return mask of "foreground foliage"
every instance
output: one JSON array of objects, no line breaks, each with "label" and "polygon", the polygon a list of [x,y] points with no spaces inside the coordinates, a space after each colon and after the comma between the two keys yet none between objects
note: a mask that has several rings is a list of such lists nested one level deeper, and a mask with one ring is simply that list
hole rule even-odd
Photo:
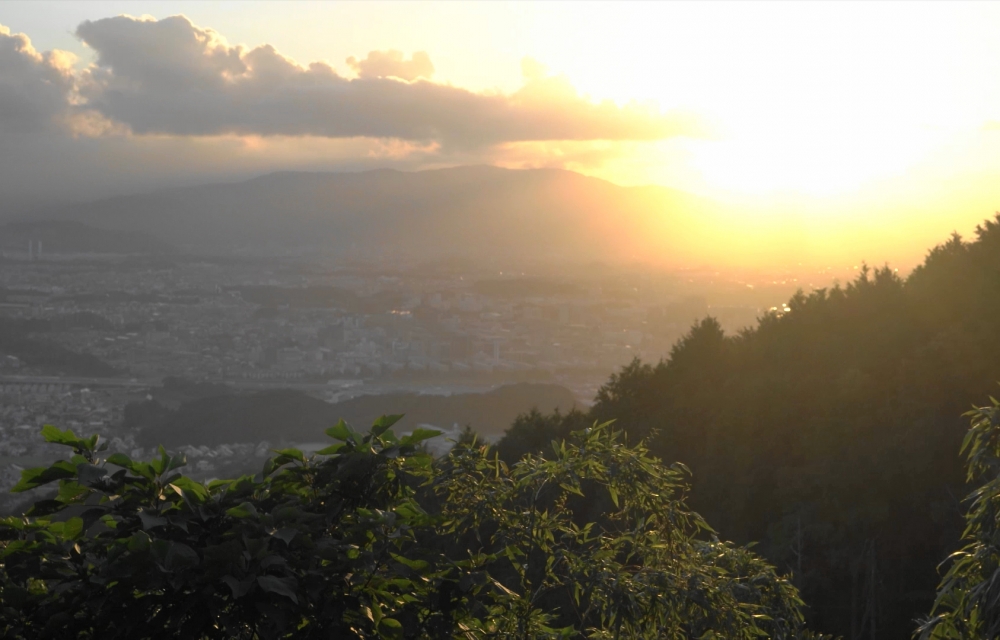
[{"label": "foreground foliage", "polygon": [[920,640],[980,639],[1000,637],[1000,403],[994,399],[992,405],[968,412],[973,423],[962,447],[967,456],[968,482],[980,485],[966,498],[970,505],[966,518],[967,527],[963,536],[965,546],[947,559],[947,571],[941,583],[931,616],[920,628]]},{"label": "foreground foliage", "polygon": [[57,482],[57,493],[36,503],[26,515],[0,521],[0,629],[5,637],[144,638],[804,638],[802,604],[794,587],[749,550],[716,540],[707,524],[685,506],[685,469],[663,465],[640,446],[626,446],[608,425],[593,427],[555,445],[547,460],[531,455],[509,467],[468,438],[447,457],[436,461],[418,448],[435,431],[420,431],[398,439],[389,428],[397,417],[380,418],[367,434],[359,434],[342,422],[326,431],[336,442],[309,458],[297,449],[279,450],[258,475],[203,484],[179,474],[185,459],[164,452],[152,462],[135,461],[117,452],[104,459],[97,437],[83,439],[54,427],[44,427],[45,439],[73,448],[71,459],[24,472],[18,492]]}]

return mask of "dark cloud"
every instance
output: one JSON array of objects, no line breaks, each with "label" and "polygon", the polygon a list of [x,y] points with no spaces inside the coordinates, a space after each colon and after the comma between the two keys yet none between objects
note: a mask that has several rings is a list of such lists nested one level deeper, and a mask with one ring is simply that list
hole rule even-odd
[{"label": "dark cloud", "polygon": [[414,81],[419,78],[430,79],[435,70],[429,56],[426,52],[414,52],[409,60],[405,60],[403,52],[395,50],[387,51],[371,51],[365,59],[359,60],[353,56],[346,60],[347,64],[362,78],[394,77],[410,82]]},{"label": "dark cloud", "polygon": [[230,45],[214,31],[197,27],[181,15],[156,21],[122,16],[80,24],[76,34],[97,53],[97,61],[83,82],[82,94],[88,106],[111,119],[129,126],[134,133],[196,136],[228,134],[274,136],[367,137],[439,142],[452,148],[471,148],[507,142],[553,140],[654,140],[696,132],[690,120],[636,105],[618,106],[611,102],[595,104],[581,97],[564,79],[534,75],[514,94],[478,94],[457,87],[420,80],[405,83],[385,76],[413,79],[424,58],[416,53],[409,62],[394,53],[374,53],[356,64],[361,77],[346,79],[322,62],[303,67],[266,45],[251,49]]},{"label": "dark cloud", "polygon": [[41,54],[35,51],[25,34],[11,34],[10,30],[0,24],[0,135],[20,135],[50,128],[55,122],[66,114],[69,95],[73,87],[72,64],[74,60],[70,54],[62,52],[48,52]]}]

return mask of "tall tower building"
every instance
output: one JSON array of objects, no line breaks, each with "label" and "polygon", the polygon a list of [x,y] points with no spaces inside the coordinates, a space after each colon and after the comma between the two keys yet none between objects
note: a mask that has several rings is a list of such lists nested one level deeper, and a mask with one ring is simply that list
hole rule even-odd
[{"label": "tall tower building", "polygon": [[34,246],[33,241],[29,240],[28,243],[29,247],[29,261],[33,260],[34,258]]}]

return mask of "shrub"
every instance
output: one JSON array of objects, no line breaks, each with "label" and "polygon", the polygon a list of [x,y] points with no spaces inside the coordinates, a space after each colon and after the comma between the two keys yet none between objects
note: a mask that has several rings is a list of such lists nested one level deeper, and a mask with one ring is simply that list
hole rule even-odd
[{"label": "shrub", "polygon": [[963,443],[962,450],[967,456],[967,479],[980,485],[967,498],[970,507],[966,515],[966,528],[963,535],[964,547],[945,560],[948,568],[941,582],[930,618],[923,622],[918,632],[921,640],[1000,638],[1000,404],[993,398],[991,406],[978,408],[965,414],[971,418],[971,427]]},{"label": "shrub", "polygon": [[803,626],[802,604],[794,587],[749,550],[718,541],[705,521],[685,507],[686,471],[649,457],[643,445],[626,447],[609,425],[595,426],[556,444],[548,460],[530,455],[510,467],[473,441],[437,461],[421,450],[420,442],[438,433],[422,429],[400,439],[389,429],[399,416],[381,417],[366,435],[341,422],[326,431],[335,443],[310,457],[295,449],[279,450],[258,475],[201,484],[179,473],[186,460],[163,451],[148,463],[116,453],[105,458],[97,436],[85,439],[50,426],[43,428],[45,439],[71,447],[75,455],[52,466],[25,471],[16,492],[57,483],[55,495],[37,502],[24,516],[0,520],[0,627],[5,637],[198,638],[810,638]]}]

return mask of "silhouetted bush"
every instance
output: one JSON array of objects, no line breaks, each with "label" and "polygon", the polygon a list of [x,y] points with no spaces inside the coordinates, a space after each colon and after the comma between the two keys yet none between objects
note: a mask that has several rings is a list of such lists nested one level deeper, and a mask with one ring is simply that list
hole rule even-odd
[{"label": "silhouetted bush", "polygon": [[[342,422],[326,431],[335,443],[310,458],[293,449],[278,451],[258,475],[201,484],[180,474],[185,459],[163,452],[152,462],[139,462],[117,452],[103,459],[97,436],[85,440],[50,426],[42,431],[47,440],[72,447],[74,456],[51,466],[25,471],[17,491],[58,483],[57,494],[36,503],[26,515],[0,521],[0,625],[6,638],[201,638],[807,638],[797,589],[749,550],[716,540],[707,524],[685,506],[686,470],[661,464],[640,445],[627,447],[607,425],[592,427],[557,444],[547,459],[530,455],[509,467],[467,435],[451,455],[436,461],[417,446],[437,432],[420,430],[398,439],[389,428],[398,416],[379,419],[367,435],[356,433]],[[598,520],[585,521],[595,502],[601,504]]]}]

